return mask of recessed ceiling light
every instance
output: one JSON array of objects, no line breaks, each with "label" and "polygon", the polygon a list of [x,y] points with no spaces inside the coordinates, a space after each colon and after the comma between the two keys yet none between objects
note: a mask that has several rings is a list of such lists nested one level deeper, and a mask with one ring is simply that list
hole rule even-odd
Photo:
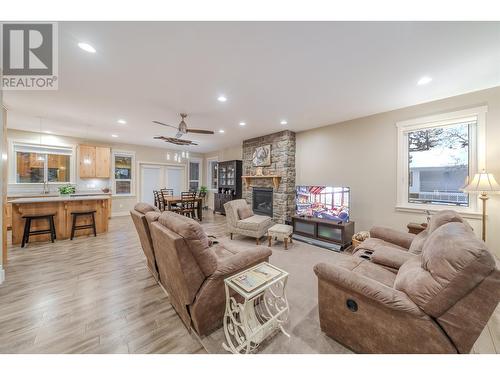
[{"label": "recessed ceiling light", "polygon": [[223,133],[225,133],[225,130],[221,129],[218,131],[218,132],[222,134]]},{"label": "recessed ceiling light", "polygon": [[422,77],[421,77],[417,83],[417,85],[425,85],[431,82],[432,80],[432,78],[428,76],[424,76]]},{"label": "recessed ceiling light", "polygon": [[216,99],[220,102],[226,102],[227,100],[227,98],[223,95],[221,95]]},{"label": "recessed ceiling light", "polygon": [[87,43],[82,42],[78,43],[78,46],[85,51],[91,53],[96,53],[96,49],[88,43]]},{"label": "recessed ceiling light", "polygon": [[126,124],[127,123],[126,120],[122,119],[117,120],[117,123],[122,124]]},{"label": "recessed ceiling light", "polygon": [[116,134],[112,134],[111,137],[116,138],[118,138],[118,135]]},{"label": "recessed ceiling light", "polygon": [[243,121],[238,124],[241,126],[245,126],[246,124],[246,122],[243,122]]},{"label": "recessed ceiling light", "polygon": [[281,120],[280,123],[282,125],[286,125],[289,123],[285,120]]}]

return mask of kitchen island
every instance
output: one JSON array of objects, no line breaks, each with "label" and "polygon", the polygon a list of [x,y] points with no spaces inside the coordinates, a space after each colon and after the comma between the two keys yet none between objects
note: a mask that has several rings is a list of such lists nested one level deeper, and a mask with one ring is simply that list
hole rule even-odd
[{"label": "kitchen island", "polygon": [[[21,243],[24,229],[25,220],[22,216],[29,215],[56,214],[54,217],[57,239],[58,240],[70,239],[72,220],[71,212],[96,211],[95,216],[97,234],[103,233],[108,231],[108,223],[111,207],[111,199],[110,195],[103,194],[99,195],[80,195],[76,194],[67,196],[48,196],[25,198],[17,198],[9,201],[12,206],[12,244],[16,245]],[[32,222],[32,230],[46,229],[49,225],[42,220]],[[30,242],[43,241],[50,241],[49,234],[44,234],[30,237]],[[92,229],[84,229],[76,232],[76,236],[86,236],[92,233]],[[80,218],[78,224],[90,224],[90,218]]]}]

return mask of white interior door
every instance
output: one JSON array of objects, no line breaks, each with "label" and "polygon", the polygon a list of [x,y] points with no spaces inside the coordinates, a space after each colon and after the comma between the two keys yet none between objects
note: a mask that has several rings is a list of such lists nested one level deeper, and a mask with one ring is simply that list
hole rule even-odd
[{"label": "white interior door", "polygon": [[181,191],[184,191],[185,180],[184,177],[184,169],[176,167],[170,167],[166,166],[165,169],[165,176],[166,188],[173,189],[175,197],[176,196],[180,195]]},{"label": "white interior door", "polygon": [[141,202],[145,202],[153,205],[154,201],[153,190],[159,190],[161,187],[161,180],[162,176],[161,171],[162,168],[160,166],[148,165],[141,165]]}]

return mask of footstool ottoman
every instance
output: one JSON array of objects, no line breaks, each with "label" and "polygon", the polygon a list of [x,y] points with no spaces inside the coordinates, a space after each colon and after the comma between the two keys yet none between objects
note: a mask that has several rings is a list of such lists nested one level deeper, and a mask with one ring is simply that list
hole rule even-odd
[{"label": "footstool ottoman", "polygon": [[278,240],[283,241],[284,243],[285,251],[288,247],[288,242],[289,240],[291,244],[292,243],[292,239],[291,235],[293,231],[293,227],[288,225],[280,224],[275,224],[269,229],[268,230],[268,238],[269,244],[268,246],[270,247],[272,243],[272,238],[274,237]]}]

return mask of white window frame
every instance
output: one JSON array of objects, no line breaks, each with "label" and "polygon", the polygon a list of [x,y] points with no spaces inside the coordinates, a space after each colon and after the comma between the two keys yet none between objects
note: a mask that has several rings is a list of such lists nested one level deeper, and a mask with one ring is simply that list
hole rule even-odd
[{"label": "white window frame", "polygon": [[212,157],[206,159],[207,161],[207,178],[206,183],[207,181],[207,186],[208,190],[214,192],[218,191],[218,177],[217,180],[217,184],[216,188],[211,188],[212,172],[211,163],[214,162],[218,163],[218,157]]},{"label": "white window frame", "polygon": [[[49,185],[57,186],[61,185],[74,184],[76,183],[76,165],[75,161],[76,147],[72,145],[52,145],[14,141],[9,141],[9,152],[11,156],[9,159],[9,186],[42,186],[43,182],[40,183],[36,182],[17,182],[17,163],[16,146],[37,149],[35,148],[46,149],[44,150],[51,149],[55,151],[66,151],[70,157],[70,176],[69,182],[48,182]],[[47,172],[48,165],[46,161],[44,167],[44,176]]]},{"label": "white window frame", "polygon": [[[191,182],[198,182],[198,191],[202,184],[202,159],[198,158],[190,158],[192,159],[188,159],[188,180],[187,189],[190,190],[190,186]],[[198,179],[196,180],[191,180],[191,163],[197,163],[198,165]]]},{"label": "white window frame", "polygon": [[[135,197],[136,185],[136,173],[137,167],[135,159],[136,155],[134,151],[120,150],[112,150],[112,184],[113,182],[112,189],[112,197]],[[131,168],[132,168],[131,175],[131,179],[121,179],[119,180],[115,179],[115,157],[117,156],[132,157]],[[131,191],[127,194],[116,194],[116,181],[130,181]]]},{"label": "white window frame", "polygon": [[[486,156],[486,120],[487,106],[481,106],[457,111],[402,121],[396,123],[398,134],[397,140],[398,144],[397,173],[397,198],[396,211],[419,212],[426,210],[433,212],[446,208],[452,208],[448,205],[408,203],[408,180],[409,176],[408,153],[408,132],[443,126],[461,121],[476,120],[476,126],[472,127],[470,131],[469,160],[469,172],[472,177],[479,170],[485,168]],[[480,214],[477,200],[475,195],[471,195],[469,201],[469,207],[453,206],[453,209],[470,218],[478,218]]]}]

